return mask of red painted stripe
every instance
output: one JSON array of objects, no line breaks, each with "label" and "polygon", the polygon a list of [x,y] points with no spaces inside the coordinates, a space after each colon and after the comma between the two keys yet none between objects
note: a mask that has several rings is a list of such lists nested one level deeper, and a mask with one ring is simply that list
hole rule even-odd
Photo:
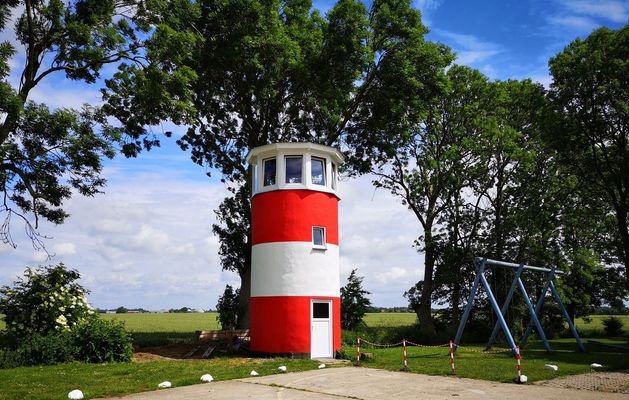
[{"label": "red painted stripe", "polygon": [[326,228],[326,243],[338,245],[338,198],[333,194],[308,190],[279,190],[257,194],[252,199],[252,245],[261,243],[295,241],[312,242],[312,226],[321,226]]},{"label": "red painted stripe", "polygon": [[251,351],[265,353],[289,353],[310,354],[311,321],[310,308],[311,300],[332,300],[333,336],[333,351],[339,351],[341,344],[340,308],[340,299],[335,297],[284,296],[286,297],[250,297],[250,334],[251,340],[250,345]]}]

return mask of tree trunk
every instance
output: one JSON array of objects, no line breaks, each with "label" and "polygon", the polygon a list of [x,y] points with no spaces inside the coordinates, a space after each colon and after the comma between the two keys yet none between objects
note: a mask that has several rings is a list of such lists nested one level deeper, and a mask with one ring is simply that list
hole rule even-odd
[{"label": "tree trunk", "polygon": [[629,288],[629,233],[628,226],[627,222],[628,212],[624,207],[620,207],[616,213],[618,226],[620,238],[620,255],[625,268],[625,285],[628,290]]},{"label": "tree trunk", "polygon": [[239,329],[249,329],[250,325],[250,314],[249,303],[251,291],[251,270],[250,266],[240,275],[241,281],[239,296],[239,306],[240,310],[237,327]]},{"label": "tree trunk", "polygon": [[435,261],[435,252],[432,234],[432,223],[427,223],[424,228],[425,256],[425,264],[424,277],[420,302],[417,312],[418,319],[419,319],[421,332],[428,335],[435,335],[436,331],[431,313],[431,300],[433,289],[433,277]]},{"label": "tree trunk", "polygon": [[452,320],[451,325],[455,328],[458,326],[460,317],[460,307],[459,307],[461,291],[460,275],[457,271],[456,278],[454,285],[451,298],[452,312]]}]

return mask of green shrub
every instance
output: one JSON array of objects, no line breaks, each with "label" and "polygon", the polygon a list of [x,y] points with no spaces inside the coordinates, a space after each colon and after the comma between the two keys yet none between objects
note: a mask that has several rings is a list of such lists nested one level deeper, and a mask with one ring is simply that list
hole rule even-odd
[{"label": "green shrub", "polygon": [[114,362],[127,362],[131,360],[133,354],[132,341],[131,335],[124,329],[124,323],[117,321],[107,321],[96,318],[91,318],[77,325],[72,329],[73,343],[76,349],[76,360],[91,363]]},{"label": "green shrub", "polygon": [[87,291],[76,282],[81,277],[77,271],[68,269],[61,263],[56,266],[41,267],[34,269],[28,268],[22,278],[15,282],[13,287],[5,286],[0,289],[0,312],[5,314],[6,328],[0,338],[0,367],[56,364],[74,361],[95,362],[129,361],[132,356],[131,336],[126,332],[122,323],[100,320],[87,302],[86,296]]},{"label": "green shrub", "polygon": [[20,366],[49,365],[74,361],[76,349],[72,341],[72,335],[67,331],[61,332],[55,332],[45,335],[35,333],[23,338],[16,347],[5,349],[0,356],[0,368],[8,368]]},{"label": "green shrub", "polygon": [[69,270],[61,263],[55,266],[40,267],[33,269],[27,268],[24,274],[24,278],[19,278],[12,287],[4,286],[0,289],[0,314],[4,314],[6,338],[15,346],[24,338],[36,334],[46,336],[54,332],[66,331],[95,313],[88,304],[86,297],[87,291],[76,282],[81,276],[76,270]]},{"label": "green shrub", "polygon": [[623,329],[623,325],[622,321],[618,318],[613,316],[611,316],[602,320],[604,327],[604,331],[606,336],[616,337],[622,335]]},{"label": "green shrub", "polygon": [[218,312],[217,320],[220,322],[221,328],[225,330],[230,329],[235,329],[238,324],[239,312],[240,308],[239,303],[239,289],[234,290],[230,285],[226,285],[223,295],[219,297],[216,307]]}]

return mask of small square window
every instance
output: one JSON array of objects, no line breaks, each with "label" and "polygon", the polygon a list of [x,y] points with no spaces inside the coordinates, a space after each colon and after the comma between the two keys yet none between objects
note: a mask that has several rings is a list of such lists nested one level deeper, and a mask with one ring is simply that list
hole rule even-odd
[{"label": "small square window", "polygon": [[313,247],[316,248],[320,248],[325,249],[326,247],[325,236],[325,228],[323,227],[313,227],[313,235],[312,233],[313,241]]},{"label": "small square window", "polygon": [[313,157],[311,160],[311,176],[313,184],[321,185],[325,186],[326,182],[325,181],[325,159],[317,158]]},{"label": "small square window", "polygon": [[264,169],[263,184],[265,186],[271,186],[276,184],[276,158],[271,158],[264,160],[264,164],[263,171]]},{"label": "small square window", "polygon": [[313,302],[312,307],[312,317],[316,319],[326,319],[330,318],[330,310],[329,303],[317,302]]},{"label": "small square window", "polygon": [[302,183],[302,156],[288,156],[285,158],[286,172],[286,178],[285,183]]}]

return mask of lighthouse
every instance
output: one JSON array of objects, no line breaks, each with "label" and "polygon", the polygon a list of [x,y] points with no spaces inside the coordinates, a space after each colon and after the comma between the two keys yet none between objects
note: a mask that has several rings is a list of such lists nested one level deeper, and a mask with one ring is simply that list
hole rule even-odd
[{"label": "lighthouse", "polygon": [[338,167],[343,161],[343,155],[335,148],[309,143],[277,143],[253,148],[246,158],[253,170],[251,207],[252,213],[251,293],[250,300],[250,349],[255,353],[320,358],[331,358],[341,345],[338,214],[337,178]]}]

